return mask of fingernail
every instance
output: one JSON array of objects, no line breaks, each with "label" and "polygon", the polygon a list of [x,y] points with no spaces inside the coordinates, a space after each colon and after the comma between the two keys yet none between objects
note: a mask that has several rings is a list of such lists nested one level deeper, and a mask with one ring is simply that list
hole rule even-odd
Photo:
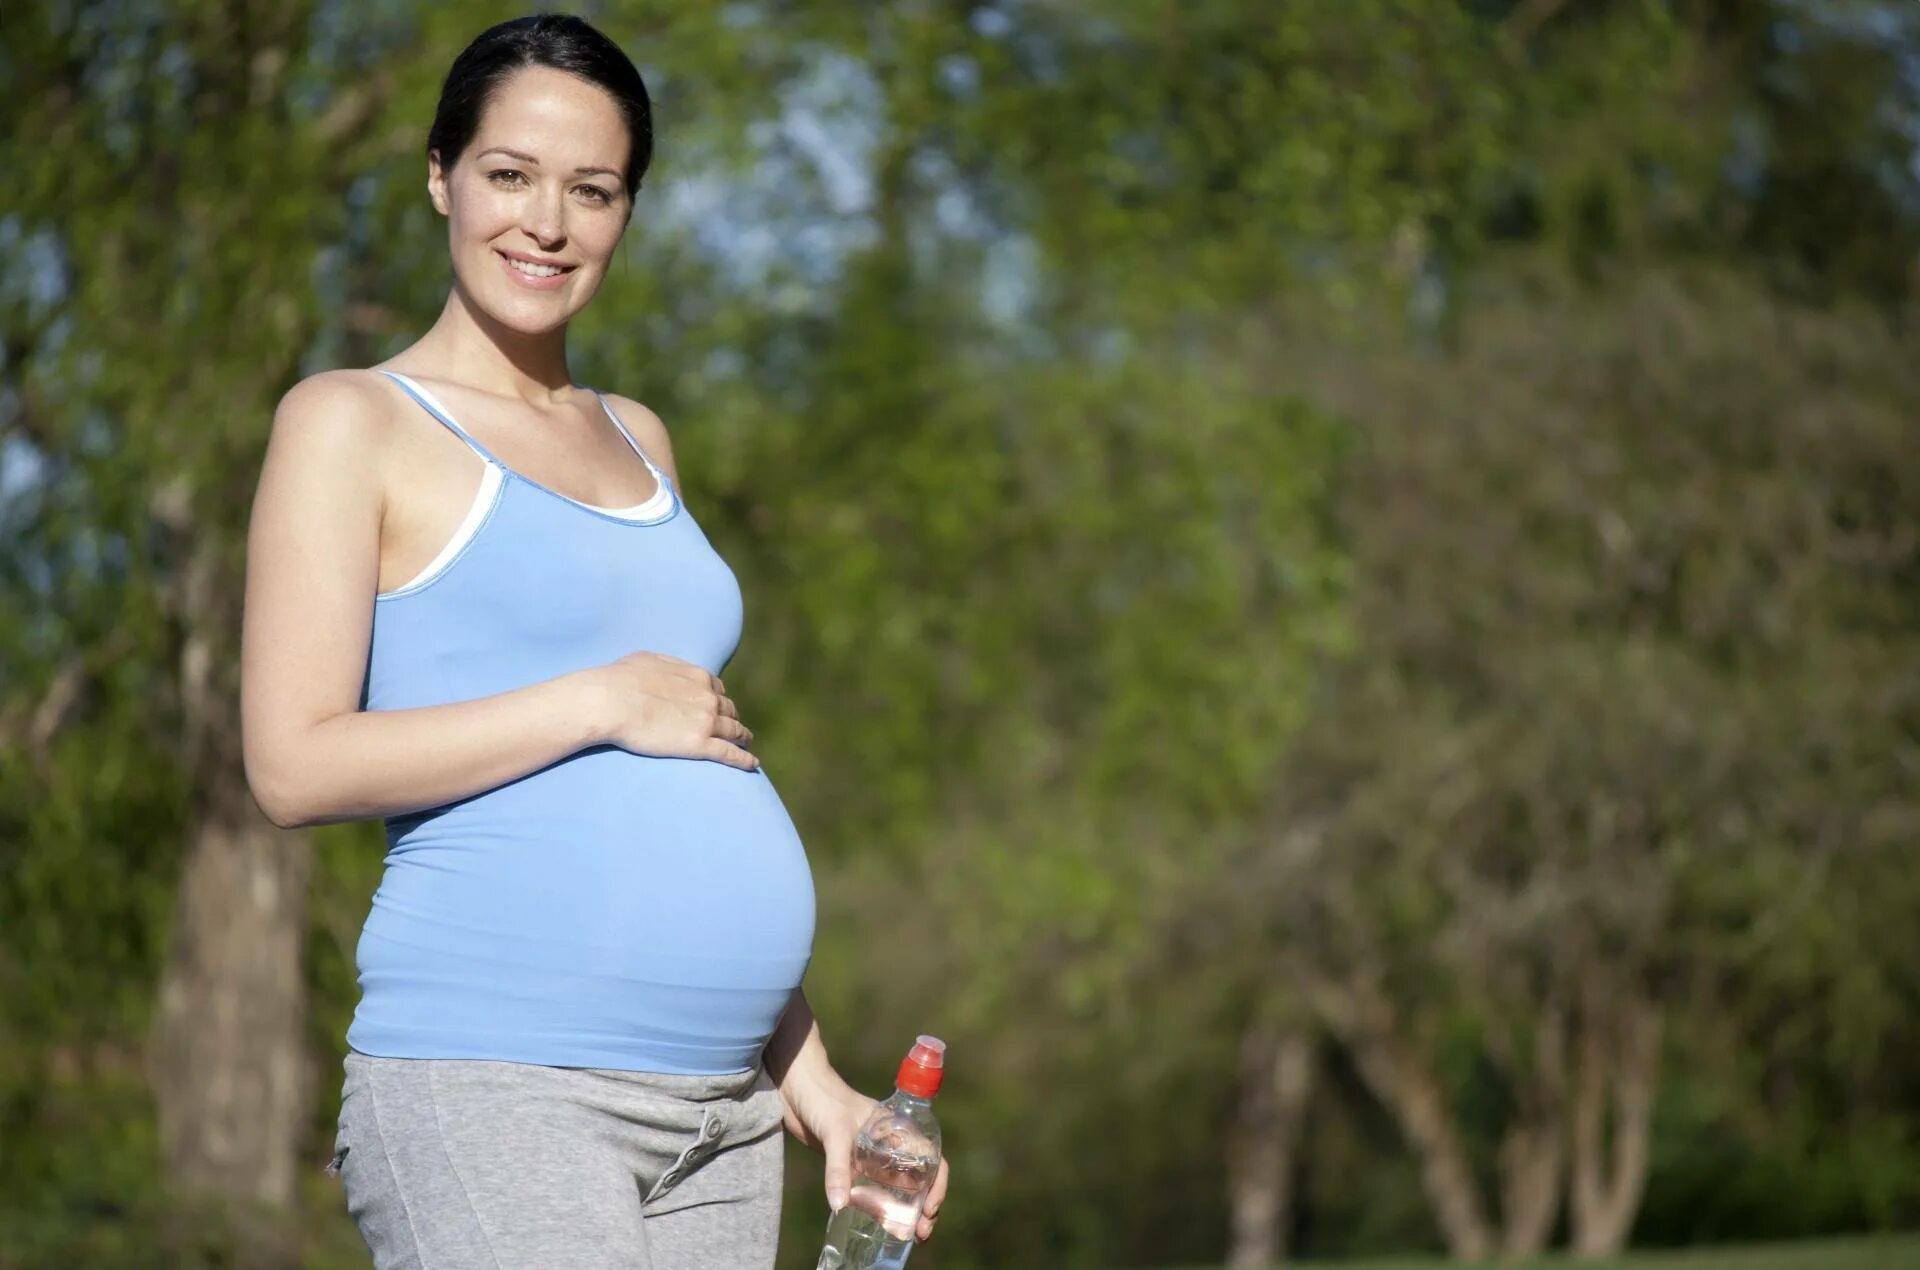
[{"label": "fingernail", "polygon": [[848,1195],[845,1189],[837,1188],[830,1188],[827,1193],[831,1212],[837,1212],[847,1203]]}]

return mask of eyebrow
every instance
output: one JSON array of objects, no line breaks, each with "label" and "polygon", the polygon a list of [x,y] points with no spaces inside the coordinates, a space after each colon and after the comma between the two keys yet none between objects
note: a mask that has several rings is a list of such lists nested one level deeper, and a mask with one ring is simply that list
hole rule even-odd
[{"label": "eyebrow", "polygon": [[[495,146],[481,152],[476,158],[491,153],[500,153],[536,167],[541,166],[538,159],[525,153],[502,146]],[[618,170],[604,167],[583,166],[575,169],[574,175],[606,174],[618,178],[622,175]]]}]

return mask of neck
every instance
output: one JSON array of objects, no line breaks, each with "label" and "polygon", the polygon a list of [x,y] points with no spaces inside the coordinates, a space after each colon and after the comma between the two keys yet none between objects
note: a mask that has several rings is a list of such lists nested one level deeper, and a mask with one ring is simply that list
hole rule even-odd
[{"label": "neck", "polygon": [[574,382],[567,365],[566,324],[533,334],[506,326],[470,302],[458,283],[450,291],[442,314],[414,347],[446,370],[448,377],[486,391],[543,405],[569,396]]}]

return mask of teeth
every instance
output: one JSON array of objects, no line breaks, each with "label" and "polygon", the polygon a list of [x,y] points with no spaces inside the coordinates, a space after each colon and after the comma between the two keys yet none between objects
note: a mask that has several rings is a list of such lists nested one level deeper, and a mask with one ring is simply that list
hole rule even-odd
[{"label": "teeth", "polygon": [[508,264],[523,273],[537,277],[550,277],[565,271],[559,267],[547,265],[537,265],[514,258],[507,257]]}]

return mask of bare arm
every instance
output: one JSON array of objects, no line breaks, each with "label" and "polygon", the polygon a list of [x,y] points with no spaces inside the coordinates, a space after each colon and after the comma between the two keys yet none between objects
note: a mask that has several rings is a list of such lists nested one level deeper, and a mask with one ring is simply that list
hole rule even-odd
[{"label": "bare arm", "polygon": [[831,1066],[816,1019],[801,987],[795,987],[774,1033],[765,1046],[764,1059],[769,1074],[777,1086],[787,1086],[790,1078],[838,1081],[839,1077]]},{"label": "bare arm", "polygon": [[305,380],[287,394],[276,411],[250,522],[242,645],[242,733],[247,778],[261,809],[277,824],[288,827],[396,814],[435,806],[505,783],[594,743],[613,742],[643,752],[709,757],[748,768],[757,764],[743,747],[750,738],[716,676],[679,659],[646,652],[480,699],[402,710],[361,712],[359,699],[369,651],[383,499],[378,460],[383,402],[351,372],[330,372]]}]

